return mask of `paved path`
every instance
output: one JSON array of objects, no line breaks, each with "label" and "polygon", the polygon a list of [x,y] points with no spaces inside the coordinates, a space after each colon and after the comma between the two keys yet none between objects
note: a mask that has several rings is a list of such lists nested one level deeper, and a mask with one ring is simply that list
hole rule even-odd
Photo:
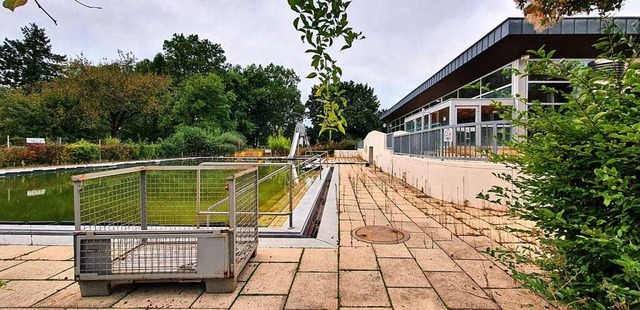
[{"label": "paved path", "polygon": [[[71,246],[0,246],[0,278],[8,282],[0,291],[0,308],[197,308],[220,309],[390,309],[544,309],[550,307],[544,300],[519,285],[499,266],[478,250],[502,241],[506,244],[519,244],[527,242],[509,233],[499,237],[492,227],[512,223],[499,212],[463,208],[439,203],[418,197],[415,191],[393,182],[387,175],[359,166],[340,166],[340,247],[335,249],[260,248],[257,257],[250,262],[240,275],[238,288],[233,294],[206,294],[202,284],[154,284],[117,286],[113,294],[107,297],[80,298],[78,284],[73,282],[72,260],[73,252]],[[385,245],[373,245],[352,239],[350,230],[365,225],[390,225],[410,232],[411,237],[405,244]]]}]

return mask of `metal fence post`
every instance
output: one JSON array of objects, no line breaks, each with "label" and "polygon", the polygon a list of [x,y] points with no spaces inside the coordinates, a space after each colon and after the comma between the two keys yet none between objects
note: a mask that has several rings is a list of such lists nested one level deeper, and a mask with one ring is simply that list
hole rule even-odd
[{"label": "metal fence post", "polygon": [[141,224],[141,229],[143,230],[147,230],[147,208],[146,177],[146,172],[147,171],[144,170],[140,171],[140,190]]},{"label": "metal fence post", "polygon": [[259,174],[259,170],[260,169],[256,168],[255,189],[255,238],[257,243],[258,241],[258,236],[259,216],[259,178],[260,180]]},{"label": "metal fence post", "polygon": [[290,165],[289,176],[289,229],[293,228],[293,219],[292,212],[293,206],[292,208],[293,200],[293,173],[294,165],[292,164]]},{"label": "metal fence post", "polygon": [[492,135],[493,145],[493,150],[496,155],[498,152],[498,138],[499,140],[497,128],[497,123],[494,123],[492,129],[493,137]]},{"label": "metal fence post", "polygon": [[236,180],[233,176],[227,179],[229,187],[228,193],[229,197],[229,261],[230,265],[229,269],[230,273],[235,271],[236,252],[235,254],[236,225]]},{"label": "metal fence post", "polygon": [[[199,167],[196,171],[196,206],[198,214],[200,214],[201,210],[201,170]],[[196,227],[200,228],[200,216],[196,216]],[[208,225],[210,216],[207,216],[207,227]]]},{"label": "metal fence post", "polygon": [[81,225],[80,192],[82,188],[82,181],[78,180],[74,180],[73,182],[74,190],[73,194],[74,198],[74,210],[75,226],[75,230],[78,231],[81,229]]}]

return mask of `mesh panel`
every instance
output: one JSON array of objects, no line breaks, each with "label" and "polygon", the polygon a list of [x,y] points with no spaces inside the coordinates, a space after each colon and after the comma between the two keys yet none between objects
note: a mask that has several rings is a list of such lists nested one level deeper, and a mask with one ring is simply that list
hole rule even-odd
[{"label": "mesh panel", "polygon": [[236,212],[235,235],[235,275],[239,274],[242,269],[253,253],[258,241],[258,216],[257,212],[258,192],[257,183],[258,185],[257,170],[243,175],[235,179],[235,208]]},{"label": "mesh panel", "polygon": [[82,183],[80,198],[80,218],[82,230],[121,230],[134,229],[140,225],[141,221],[140,179],[139,174],[136,172],[102,178],[86,180]]}]

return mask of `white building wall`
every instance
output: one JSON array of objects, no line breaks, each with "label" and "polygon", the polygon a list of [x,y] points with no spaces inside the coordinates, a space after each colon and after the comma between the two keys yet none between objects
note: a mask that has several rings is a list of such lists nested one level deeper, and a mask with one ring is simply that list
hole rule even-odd
[{"label": "white building wall", "polygon": [[509,184],[495,177],[493,173],[506,173],[515,174],[514,170],[498,164],[477,161],[445,160],[394,155],[392,151],[385,148],[386,134],[374,130],[368,134],[364,141],[364,147],[360,151],[362,158],[369,159],[369,148],[373,146],[373,159],[375,167],[400,179],[428,195],[435,198],[459,204],[465,204],[472,207],[505,210],[503,206],[495,205],[476,198],[478,193],[487,192],[493,185],[508,186]]}]

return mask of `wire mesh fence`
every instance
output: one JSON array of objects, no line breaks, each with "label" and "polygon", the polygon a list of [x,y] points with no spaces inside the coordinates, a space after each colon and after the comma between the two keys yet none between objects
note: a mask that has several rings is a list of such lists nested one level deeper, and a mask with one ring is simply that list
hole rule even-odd
[{"label": "wire mesh fence", "polygon": [[[83,285],[83,280],[89,281],[104,280],[133,281],[137,279],[200,279],[225,278],[235,279],[258,246],[258,170],[255,166],[155,166],[130,168],[99,172],[74,177],[74,200],[76,216],[76,232],[74,241],[76,249],[76,277]],[[217,205],[217,212],[210,214],[202,214],[203,206]]]}]

